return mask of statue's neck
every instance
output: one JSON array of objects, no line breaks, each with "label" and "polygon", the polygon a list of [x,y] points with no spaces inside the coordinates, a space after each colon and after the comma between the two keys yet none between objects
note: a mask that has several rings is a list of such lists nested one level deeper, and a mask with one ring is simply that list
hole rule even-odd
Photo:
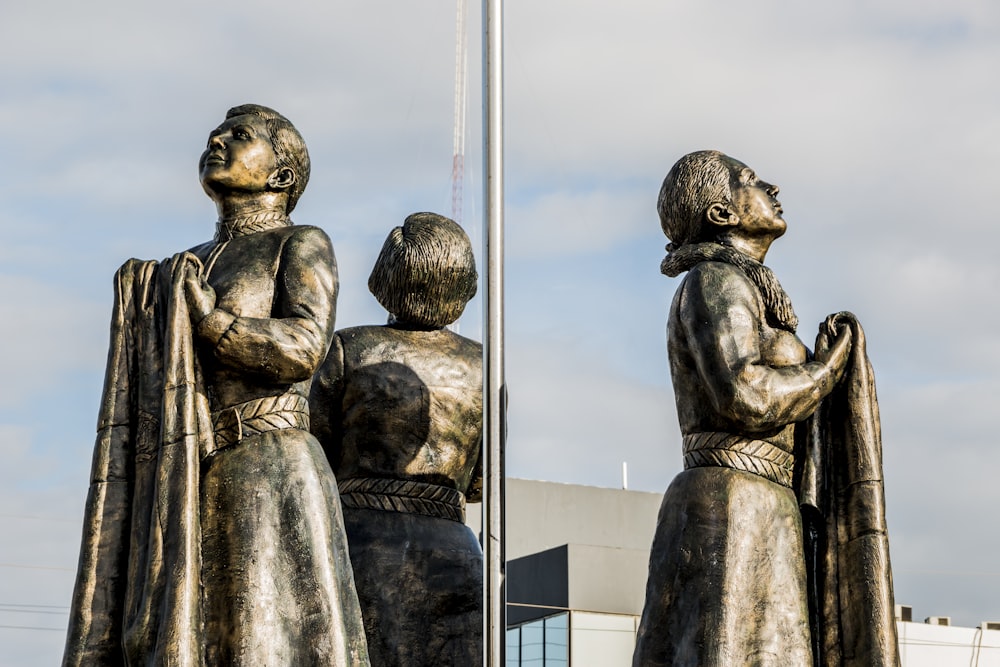
[{"label": "statue's neck", "polygon": [[276,227],[291,225],[287,215],[288,195],[282,191],[265,191],[263,192],[227,192],[225,196],[214,197],[218,213],[217,239],[225,241],[237,236],[241,236]]},{"label": "statue's neck", "polygon": [[219,242],[228,241],[236,237],[244,236],[262,231],[279,227],[289,226],[293,224],[284,212],[266,210],[246,214],[220,218],[217,223],[215,239]]}]

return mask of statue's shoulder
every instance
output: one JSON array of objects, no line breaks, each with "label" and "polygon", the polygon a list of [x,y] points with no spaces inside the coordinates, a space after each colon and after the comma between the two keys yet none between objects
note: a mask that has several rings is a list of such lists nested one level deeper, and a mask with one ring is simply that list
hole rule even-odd
[{"label": "statue's shoulder", "polygon": [[214,248],[218,245],[216,241],[212,240],[213,241],[206,241],[189,248],[186,252],[190,253],[203,260],[209,255]]},{"label": "statue's shoulder", "polygon": [[460,359],[476,367],[481,366],[483,346],[480,342],[464,337],[446,329],[432,332],[415,332],[384,325],[363,325],[338,330],[335,334],[346,355],[363,357],[368,355],[373,350],[393,350],[402,351],[426,350],[431,357],[442,354]]},{"label": "statue's shoulder", "polygon": [[743,298],[757,295],[757,289],[741,268],[728,263],[716,261],[702,261],[690,269],[682,284],[681,289],[692,295],[701,294],[708,298],[721,297]]},{"label": "statue's shoulder", "polygon": [[284,245],[301,246],[305,247],[316,246],[332,248],[332,243],[327,233],[322,229],[316,226],[295,224],[267,230],[261,233],[279,241]]},{"label": "statue's shoulder", "polygon": [[481,342],[471,339],[449,331],[448,333],[452,336],[456,346],[463,356],[476,357],[481,361],[483,346]]},{"label": "statue's shoulder", "polygon": [[698,263],[689,270],[687,275],[689,280],[693,278],[695,281],[716,280],[747,280],[745,273],[735,265],[726,262],[706,260]]},{"label": "statue's shoulder", "polygon": [[284,257],[308,262],[324,262],[328,264],[336,264],[331,240],[325,231],[318,227],[307,225],[291,225],[270,230],[266,233],[274,234],[276,239],[280,239]]},{"label": "statue's shoulder", "polygon": [[285,227],[280,227],[273,231],[280,233],[289,238],[314,239],[320,239],[325,240],[328,244],[330,241],[329,236],[322,228],[311,225],[305,225],[296,224]]},{"label": "statue's shoulder", "polygon": [[353,342],[360,338],[370,337],[374,330],[382,329],[383,327],[368,325],[363,325],[336,330],[335,335],[343,342]]},{"label": "statue's shoulder", "polygon": [[688,273],[677,292],[674,304],[674,313],[701,321],[729,317],[734,309],[745,310],[753,314],[761,315],[761,299],[759,291],[742,270],[731,264],[715,261],[704,261],[693,267]]},{"label": "statue's shoulder", "polygon": [[335,335],[346,357],[364,357],[372,350],[384,348],[387,344],[391,345],[397,342],[388,328],[384,326],[374,325],[362,325],[336,330]]}]

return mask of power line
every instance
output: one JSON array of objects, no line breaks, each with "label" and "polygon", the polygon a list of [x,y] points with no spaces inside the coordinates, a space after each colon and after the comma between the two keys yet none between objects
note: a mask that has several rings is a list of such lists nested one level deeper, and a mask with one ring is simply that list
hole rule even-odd
[{"label": "power line", "polygon": [[[69,607],[60,605],[25,604],[17,603],[0,603],[0,613],[10,613],[34,616],[39,615],[67,617],[69,613]],[[66,626],[59,627],[24,625],[0,624],[0,629],[61,632],[66,632]]]},{"label": "power line", "polygon": [[4,625],[0,625],[0,629],[30,630],[41,631],[47,631],[66,632],[66,628],[38,627],[40,626],[24,626]]},{"label": "power line", "polygon": [[35,614],[52,615],[59,615],[64,616],[68,615],[68,611],[55,611],[35,610],[13,609],[6,609],[0,608],[0,613],[15,613],[37,615]]},{"label": "power line", "polygon": [[16,568],[23,569],[33,569],[55,571],[60,571],[75,572],[77,568],[72,568],[52,566],[44,566],[28,565],[8,563],[0,563],[0,567]]},{"label": "power line", "polygon": [[14,514],[0,513],[0,518],[27,520],[46,521],[80,523],[81,519],[75,519],[56,517],[35,516]]},{"label": "power line", "polygon": [[53,609],[58,609],[68,611],[69,607],[65,605],[50,605],[30,604],[8,603],[0,603],[0,607],[17,607],[30,608]]}]

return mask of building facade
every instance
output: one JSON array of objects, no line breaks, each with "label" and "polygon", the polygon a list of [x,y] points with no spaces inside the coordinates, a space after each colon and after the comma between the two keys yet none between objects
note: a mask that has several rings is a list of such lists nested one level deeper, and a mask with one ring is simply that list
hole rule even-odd
[{"label": "building facade", "polygon": [[[506,480],[507,667],[629,667],[644,599],[649,552],[661,499],[661,494],[515,479]],[[932,617],[923,622],[913,622],[911,608],[897,605],[897,627],[902,667],[1000,667],[1000,624],[984,623],[976,628],[954,627],[945,617]],[[478,532],[481,520],[475,508],[470,508],[468,524]]]}]

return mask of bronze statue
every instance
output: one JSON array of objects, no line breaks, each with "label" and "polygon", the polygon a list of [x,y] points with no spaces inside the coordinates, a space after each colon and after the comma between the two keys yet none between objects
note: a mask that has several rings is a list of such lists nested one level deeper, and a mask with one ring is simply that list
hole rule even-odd
[{"label": "bronze statue", "polygon": [[674,165],[662,185],[657,208],[670,245],[660,270],[671,277],[687,272],[674,297],[668,322],[668,353],[683,444],[685,470],[674,479],[664,495],[651,553],[645,605],[633,660],[634,667],[701,666],[898,665],[881,471],[881,446],[874,384],[860,325],[850,313],[832,314],[821,326],[813,356],[796,335],[797,320],[789,298],[763,260],[772,242],[786,232],[777,187],[760,180],[747,165],[712,150],[686,155]]},{"label": "bronze statue", "polygon": [[390,232],[369,280],[369,288],[391,315],[387,326],[361,326],[338,331],[311,391],[313,430],[325,449],[339,482],[350,551],[373,665],[388,667],[472,666],[482,662],[482,552],[476,537],[463,522],[465,503],[481,501],[482,385],[482,345],[444,328],[457,319],[476,291],[477,274],[469,238],[452,220],[432,213],[416,213]]},{"label": "bronze statue", "polygon": [[318,442],[309,431],[308,395],[312,376],[323,360],[333,335],[338,281],[333,251],[327,235],[317,227],[293,226],[288,217],[309,180],[310,164],[304,140],[287,119],[265,106],[245,105],[230,109],[224,122],[212,132],[200,161],[201,183],[220,213],[215,239],[160,262],[130,260],[117,272],[110,350],[64,665],[263,665],[368,666],[367,649],[350,566],[335,478]]}]

